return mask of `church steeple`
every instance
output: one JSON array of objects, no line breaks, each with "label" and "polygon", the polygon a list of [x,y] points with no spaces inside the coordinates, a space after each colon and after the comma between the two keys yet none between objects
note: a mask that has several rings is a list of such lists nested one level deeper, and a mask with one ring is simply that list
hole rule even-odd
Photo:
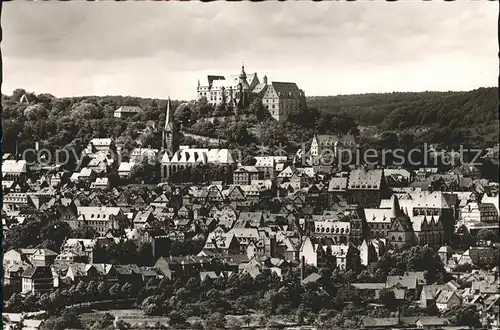
[{"label": "church steeple", "polygon": [[392,218],[396,218],[401,215],[401,208],[400,208],[398,199],[396,195],[393,195],[392,199],[391,216]]},{"label": "church steeple", "polygon": [[244,63],[242,63],[242,68],[241,72],[239,76],[240,80],[242,81],[246,80],[247,77],[244,69]]},{"label": "church steeple", "polygon": [[173,122],[173,118],[172,120],[170,111],[171,103],[170,98],[169,96],[166,107],[166,111],[165,124],[164,129],[167,130],[172,122]]},{"label": "church steeple", "polygon": [[170,158],[177,150],[177,133],[176,124],[173,117],[173,113],[171,110],[171,102],[169,97],[167,102],[166,109],[165,123],[164,125],[162,137],[162,149],[168,151]]}]

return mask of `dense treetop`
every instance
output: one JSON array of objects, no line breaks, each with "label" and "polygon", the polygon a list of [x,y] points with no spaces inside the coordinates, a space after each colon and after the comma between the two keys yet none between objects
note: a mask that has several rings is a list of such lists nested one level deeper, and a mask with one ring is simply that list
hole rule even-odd
[{"label": "dense treetop", "polygon": [[409,129],[414,132],[418,129],[424,127],[431,129],[425,134],[429,142],[437,142],[457,140],[461,143],[469,143],[478,145],[490,145],[498,142],[498,89],[492,87],[463,92],[446,92],[396,93],[349,95],[314,97],[308,97],[308,105],[334,114],[339,112],[346,113],[361,125],[368,126],[376,126],[381,130],[402,130]]}]

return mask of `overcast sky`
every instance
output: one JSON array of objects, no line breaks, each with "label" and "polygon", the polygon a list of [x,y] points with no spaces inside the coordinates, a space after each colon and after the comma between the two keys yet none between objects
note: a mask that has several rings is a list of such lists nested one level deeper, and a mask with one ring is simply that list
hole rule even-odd
[{"label": "overcast sky", "polygon": [[174,2],[52,2],[3,2],[2,18],[3,36],[2,48],[4,78],[2,92],[8,94],[18,87],[37,93],[49,93],[59,96],[94,95],[127,95],[160,98],[191,99],[195,97],[197,79],[207,74],[238,74],[243,61],[248,74],[256,72],[261,80],[265,73],[270,81],[294,81],[309,95],[329,95],[377,92],[437,90],[469,90],[484,86],[496,86],[498,81],[498,4],[494,1],[438,2],[324,2],[216,3]]}]

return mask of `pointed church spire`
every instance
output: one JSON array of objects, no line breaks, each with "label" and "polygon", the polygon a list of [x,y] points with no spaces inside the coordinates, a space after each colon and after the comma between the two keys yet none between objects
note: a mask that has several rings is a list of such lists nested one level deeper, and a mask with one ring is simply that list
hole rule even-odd
[{"label": "pointed church spire", "polygon": [[245,80],[247,78],[246,75],[244,68],[244,63],[242,63],[242,70],[239,77],[241,80]]},{"label": "pointed church spire", "polygon": [[178,143],[177,134],[177,129],[176,124],[173,117],[173,111],[171,111],[171,102],[169,97],[167,101],[166,108],[165,124],[163,129],[162,140],[162,149],[167,149],[170,156],[177,151],[177,146],[178,148],[177,141]]},{"label": "pointed church spire", "polygon": [[396,218],[401,214],[401,210],[398,199],[396,195],[393,195],[392,200],[391,216],[392,218]]},{"label": "pointed church spire", "polygon": [[167,133],[167,129],[168,131],[171,122],[170,113],[170,98],[169,96],[167,102],[166,106],[166,110],[165,121],[164,127],[162,133],[162,149],[165,149],[166,145]]},{"label": "pointed church spire", "polygon": [[166,107],[166,111],[165,124],[164,129],[167,129],[172,121],[170,115],[171,117],[170,110],[171,103],[170,101],[170,97],[168,97],[168,99]]}]

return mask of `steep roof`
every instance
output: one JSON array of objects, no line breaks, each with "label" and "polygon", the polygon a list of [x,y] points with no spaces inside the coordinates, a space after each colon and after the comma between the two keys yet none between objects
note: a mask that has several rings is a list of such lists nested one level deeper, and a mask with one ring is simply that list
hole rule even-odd
[{"label": "steep roof", "polygon": [[136,106],[122,106],[116,110],[115,113],[117,112],[126,113],[138,113],[142,111],[140,107]]},{"label": "steep roof", "polygon": [[379,190],[382,180],[383,174],[383,170],[379,169],[374,169],[370,170],[366,169],[356,169],[349,172],[348,187],[351,190]]},{"label": "steep roof", "polygon": [[93,139],[89,142],[95,146],[97,145],[100,146],[108,146],[112,144],[113,142],[114,141],[110,138],[95,138]]},{"label": "steep roof", "polygon": [[416,289],[417,285],[417,277],[415,276],[387,276],[386,281],[386,287],[389,288],[393,287],[395,285],[399,284],[404,287],[408,289]]},{"label": "steep roof", "polygon": [[94,220],[98,219],[105,220],[109,219],[111,215],[115,216],[119,214],[121,210],[119,207],[103,207],[83,206],[77,207],[77,212],[79,216],[82,215],[85,220]]},{"label": "steep roof", "polygon": [[383,318],[374,318],[367,316],[362,319],[363,326],[366,327],[385,327],[396,326],[399,324],[399,320],[397,317]]},{"label": "steep roof", "polygon": [[273,87],[279,98],[285,98],[283,99],[292,98],[296,98],[300,97],[301,92],[296,83],[288,82],[271,82],[271,86]]},{"label": "steep roof", "polygon": [[241,166],[232,172],[235,173],[241,173],[245,172],[252,173],[259,173],[259,170],[254,166]]},{"label": "steep roof", "polygon": [[321,277],[320,275],[316,273],[313,273],[309,275],[301,281],[301,284],[304,285],[311,283],[314,283],[318,281]]},{"label": "steep roof", "polygon": [[342,191],[346,191],[348,178],[344,177],[334,177],[329,180],[328,190],[329,192],[333,192],[338,191],[338,192]]},{"label": "steep roof", "polygon": [[28,266],[24,271],[22,275],[20,275],[24,278],[52,278],[52,272],[50,267],[48,266]]},{"label": "steep roof", "polygon": [[364,208],[365,218],[368,223],[381,222],[390,223],[392,215],[392,212],[390,208]]},{"label": "steep roof", "polygon": [[438,325],[445,325],[449,324],[449,320],[445,318],[429,316],[425,317],[426,316],[422,316],[415,322],[420,324],[429,326]]},{"label": "steep roof", "polygon": [[13,160],[4,160],[2,163],[2,172],[5,173],[17,173],[21,174],[22,173],[26,173],[27,169],[27,162],[24,160],[17,160],[19,161]]},{"label": "steep roof", "polygon": [[129,162],[121,162],[119,168],[118,167],[118,172],[130,172],[133,167],[134,165],[135,167],[135,163]]}]

